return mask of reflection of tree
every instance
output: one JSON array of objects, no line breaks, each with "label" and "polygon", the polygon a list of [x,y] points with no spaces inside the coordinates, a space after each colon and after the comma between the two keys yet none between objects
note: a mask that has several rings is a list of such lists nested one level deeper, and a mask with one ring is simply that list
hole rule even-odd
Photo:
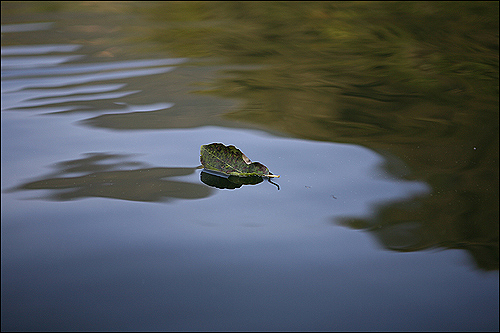
[{"label": "reflection of tree", "polygon": [[84,158],[57,163],[55,167],[57,171],[53,174],[46,176],[41,179],[20,185],[16,190],[51,190],[46,198],[59,201],[73,200],[88,197],[100,197],[136,201],[159,202],[174,198],[181,199],[195,199],[207,197],[213,193],[212,189],[203,185],[173,180],[168,180],[164,178],[183,176],[193,174],[196,168],[181,168],[145,167],[139,162],[118,161],[125,159],[128,155],[122,155],[98,153],[93,153]]},{"label": "reflection of tree", "polygon": [[[431,185],[433,189],[430,195],[398,203],[390,203],[380,207],[373,218],[365,219],[344,219],[341,224],[358,229],[365,229],[377,237],[384,247],[399,251],[412,251],[431,247],[458,248],[467,250],[480,268],[490,270],[499,268],[499,243],[498,146],[498,119],[493,121],[486,110],[478,110],[477,119],[469,124],[448,124],[457,127],[452,134],[431,135],[435,128],[422,128],[421,136],[414,138],[400,134],[396,136],[390,134],[373,137],[374,142],[368,145],[399,153],[414,171],[408,178],[422,179]],[[397,172],[397,168],[387,164],[387,170]],[[412,142],[403,145],[396,140]]]},{"label": "reflection of tree", "polygon": [[[395,251],[406,252],[417,251],[430,248],[463,249],[469,253],[478,267],[485,270],[499,270],[498,214],[495,218],[493,210],[477,211],[482,209],[481,198],[471,193],[465,193],[459,194],[448,192],[429,197],[422,197],[402,202],[388,204],[379,207],[373,217],[367,218],[353,218],[335,219],[334,223],[356,229],[365,230],[375,237],[384,248]],[[492,204],[490,199],[486,198],[488,202],[484,203],[485,208]]]},{"label": "reflection of tree", "polygon": [[[238,98],[244,101],[238,109],[224,116],[228,119],[241,121],[296,137],[325,141],[355,143],[379,151],[395,155],[409,165],[412,172],[401,177],[422,180],[433,186],[432,193],[425,197],[381,207],[375,218],[368,220],[345,219],[344,224],[367,229],[374,233],[387,248],[402,251],[412,251],[428,247],[463,248],[469,251],[479,266],[485,269],[498,269],[499,228],[498,163],[499,128],[498,109],[498,2],[383,2],[361,3],[352,2],[262,3],[229,2],[215,4],[207,3],[157,4],[149,14],[152,20],[175,22],[151,32],[150,37],[167,45],[181,56],[210,55],[226,58],[226,63],[241,64],[260,64],[261,68],[226,72],[226,76],[215,84],[211,92],[219,96]],[[190,43],[176,36],[190,36]]]}]

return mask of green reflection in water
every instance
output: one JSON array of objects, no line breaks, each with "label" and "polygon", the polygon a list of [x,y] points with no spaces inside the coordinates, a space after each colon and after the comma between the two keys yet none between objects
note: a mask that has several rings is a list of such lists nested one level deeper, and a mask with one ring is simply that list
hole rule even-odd
[{"label": "green reflection in water", "polygon": [[165,25],[150,32],[149,37],[176,51],[178,56],[216,56],[231,64],[259,64],[259,69],[225,71],[225,77],[215,82],[210,92],[219,96],[243,99],[243,106],[223,116],[229,119],[251,123],[259,127],[297,137],[325,141],[356,143],[384,153],[396,155],[411,167],[412,172],[404,178],[424,180],[434,188],[430,195],[379,207],[376,217],[368,219],[347,218],[337,223],[371,232],[386,248],[401,251],[413,251],[431,247],[462,248],[470,251],[478,266],[484,269],[498,269],[499,208],[498,203],[498,2],[378,2],[374,3],[332,2],[286,2],[252,3],[231,2],[227,3],[163,3],[146,10],[151,19]]},{"label": "green reflection in water", "polygon": [[[134,201],[153,202],[164,202],[173,199],[197,199],[207,197],[215,193],[212,189],[203,185],[175,180],[169,180],[165,178],[184,176],[193,174],[197,168],[144,167],[143,163],[124,161],[119,161],[126,159],[127,155],[99,153],[90,153],[84,158],[57,163],[54,167],[58,170],[53,174],[45,176],[38,180],[20,185],[16,190],[51,190],[44,198],[59,201],[65,201],[93,197],[109,198]],[[83,175],[75,176],[75,172]]]}]

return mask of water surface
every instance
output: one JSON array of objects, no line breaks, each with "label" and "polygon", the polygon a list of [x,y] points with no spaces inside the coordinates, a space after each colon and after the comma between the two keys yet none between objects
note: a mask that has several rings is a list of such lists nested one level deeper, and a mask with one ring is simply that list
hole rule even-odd
[{"label": "water surface", "polygon": [[[418,4],[402,8],[397,4],[272,3],[268,4],[210,3],[34,3],[2,3],[2,330],[498,330],[498,24],[488,14],[491,4],[465,4],[455,8]],[[279,189],[266,181],[229,190],[210,187],[200,179],[199,146],[213,142],[232,144],[279,176]],[[441,38],[453,41],[454,48],[438,49]],[[475,23],[476,30],[468,30],[460,20]],[[472,14],[458,20],[455,9]],[[443,34],[425,34],[427,28]],[[453,19],[462,25],[454,31]]]}]

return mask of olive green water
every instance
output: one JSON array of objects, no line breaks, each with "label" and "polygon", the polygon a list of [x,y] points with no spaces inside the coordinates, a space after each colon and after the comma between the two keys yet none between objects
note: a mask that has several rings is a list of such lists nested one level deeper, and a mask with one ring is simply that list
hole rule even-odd
[{"label": "olive green water", "polygon": [[222,57],[226,63],[255,65],[261,68],[225,71],[226,77],[219,80],[204,92],[242,100],[241,105],[225,117],[291,136],[315,140],[354,143],[379,151],[392,153],[409,165],[413,171],[406,178],[424,180],[432,186],[433,192],[425,197],[384,207],[373,220],[346,220],[344,224],[353,228],[373,230],[417,219],[425,226],[420,244],[399,250],[410,251],[434,246],[467,249],[484,270],[498,269],[498,136],[498,2],[416,3],[246,3],[235,2],[219,4],[193,3],[155,5],[153,9],[145,9],[148,19],[164,24],[146,33],[152,41],[160,42],[180,56]]},{"label": "olive green water", "polygon": [[228,63],[255,65],[258,69],[225,71],[227,77],[218,80],[206,93],[241,99],[243,105],[223,116],[287,135],[314,140],[354,143],[379,151],[392,153],[409,165],[413,171],[406,178],[424,180],[432,186],[433,192],[425,197],[384,207],[373,220],[346,220],[344,224],[353,228],[373,230],[415,219],[422,221],[425,226],[420,244],[399,250],[410,251],[434,246],[467,249],[476,259],[478,265],[486,270],[498,269],[498,40],[498,2],[422,3],[314,3],[237,3],[156,5],[154,11],[146,11],[149,18],[165,25],[148,32],[151,40],[163,43],[183,56],[221,57]]}]

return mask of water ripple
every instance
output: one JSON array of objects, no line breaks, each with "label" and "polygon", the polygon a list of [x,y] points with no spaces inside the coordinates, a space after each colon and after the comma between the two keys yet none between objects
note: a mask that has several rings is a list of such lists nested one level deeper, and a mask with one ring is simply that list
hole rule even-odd
[{"label": "water ripple", "polygon": [[[82,45],[64,44],[58,45],[48,44],[46,45],[26,45],[2,47],[2,80],[1,84],[2,96],[1,110],[18,110],[25,109],[46,111],[49,105],[54,110],[62,110],[57,105],[79,102],[86,102],[102,100],[110,100],[128,111],[136,111],[164,109],[171,107],[172,103],[160,103],[149,105],[129,105],[113,100],[141,92],[141,90],[123,90],[128,83],[93,84],[101,81],[124,80],[132,78],[166,73],[175,69],[175,65],[184,63],[188,60],[184,58],[144,59],[98,63],[70,63],[86,56],[70,54],[81,49]],[[64,105],[63,110],[73,110],[82,106]],[[56,52],[69,53],[65,55],[51,55]]]}]

